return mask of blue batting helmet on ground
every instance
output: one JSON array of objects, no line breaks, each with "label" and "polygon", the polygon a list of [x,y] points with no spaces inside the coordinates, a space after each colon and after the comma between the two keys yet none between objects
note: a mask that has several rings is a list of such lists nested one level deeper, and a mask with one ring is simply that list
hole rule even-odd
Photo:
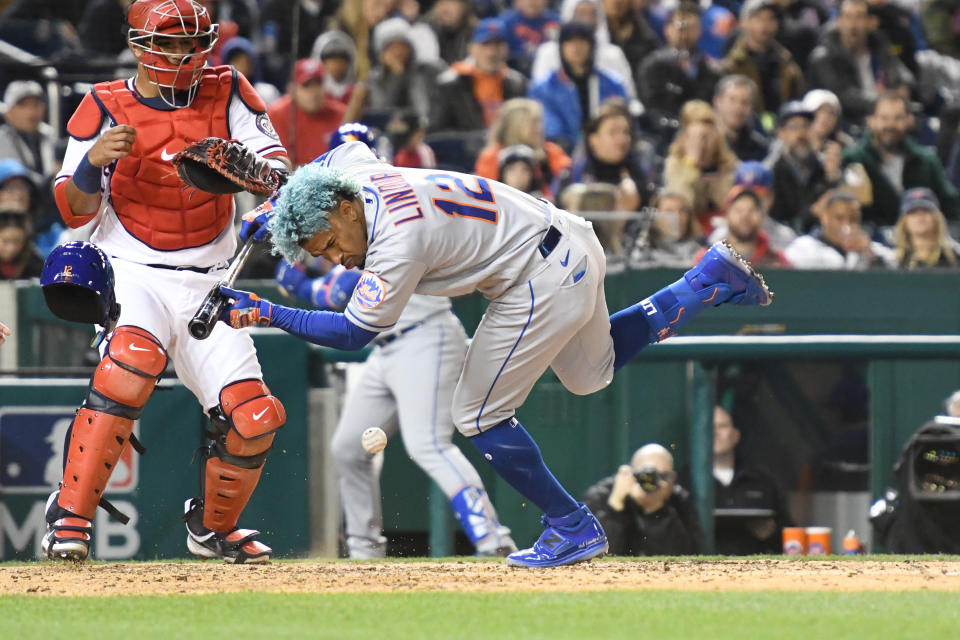
[{"label": "blue batting helmet on ground", "polygon": [[114,289],[114,273],[108,257],[100,248],[88,242],[75,241],[62,244],[54,248],[47,258],[41,276],[42,291],[48,307],[54,315],[64,320],[106,326],[119,317],[120,307],[116,301]]},{"label": "blue batting helmet on ground", "polygon": [[372,130],[366,125],[356,122],[342,124],[331,136],[329,142],[329,149],[333,149],[347,142],[354,141],[359,141],[364,143],[375,152],[377,151],[377,143],[376,136]]}]

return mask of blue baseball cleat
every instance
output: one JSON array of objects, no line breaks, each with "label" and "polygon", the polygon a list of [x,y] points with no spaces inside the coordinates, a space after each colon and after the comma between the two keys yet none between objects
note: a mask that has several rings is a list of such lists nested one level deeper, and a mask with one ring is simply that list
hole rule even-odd
[{"label": "blue baseball cleat", "polygon": [[774,293],[768,288],[763,277],[730,245],[723,240],[711,246],[695,266],[686,272],[681,279],[640,302],[650,329],[649,342],[659,342],[676,334],[677,330],[707,307],[728,304],[744,306],[767,306],[773,301]]},{"label": "blue baseball cleat", "polygon": [[[767,306],[773,301],[774,293],[769,290],[762,275],[758,272],[726,241],[718,241],[712,245],[697,264],[684,274],[684,278],[696,292],[701,292],[701,302],[716,306],[724,303],[745,306]],[[705,292],[710,292],[709,297],[703,297]]]},{"label": "blue baseball cleat", "polygon": [[572,514],[561,518],[549,518],[544,516],[542,520],[545,530],[533,547],[514,552],[507,557],[507,564],[511,566],[524,567],[549,567],[573,564],[604,555],[608,550],[608,543],[604,531],[596,518],[586,506],[581,504],[579,509]]}]

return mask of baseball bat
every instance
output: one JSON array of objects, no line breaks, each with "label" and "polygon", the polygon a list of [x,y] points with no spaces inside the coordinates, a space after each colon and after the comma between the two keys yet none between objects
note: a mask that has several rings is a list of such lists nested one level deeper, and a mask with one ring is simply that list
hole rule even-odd
[{"label": "baseball bat", "polygon": [[221,286],[232,287],[239,273],[250,254],[253,244],[252,236],[246,242],[231,264],[228,270],[219,283],[212,288],[191,320],[188,326],[191,336],[198,340],[204,340],[209,336],[217,322],[221,311],[228,298],[221,293]]}]

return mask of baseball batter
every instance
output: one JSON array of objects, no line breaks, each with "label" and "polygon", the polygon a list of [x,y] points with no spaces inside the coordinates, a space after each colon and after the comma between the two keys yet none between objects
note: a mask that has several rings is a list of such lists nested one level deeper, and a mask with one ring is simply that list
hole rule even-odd
[{"label": "baseball batter", "polygon": [[[462,368],[466,351],[466,334],[458,318],[452,313],[450,298],[413,294],[393,329],[379,334],[372,342],[375,346],[345,402],[332,443],[332,452],[338,471],[348,553],[353,558],[377,558],[385,556],[386,540],[382,534],[383,520],[378,467],[361,445],[361,436],[368,427],[381,427],[391,438],[399,429],[409,456],[440,487],[450,501],[455,517],[480,556],[503,555],[517,550],[507,528],[499,524],[497,515],[475,468],[452,442],[454,427],[450,411],[455,384]],[[321,278],[308,278],[302,270],[283,261],[278,265],[277,281],[285,292],[298,296],[325,310],[343,311],[361,274],[338,265]],[[368,127],[357,122],[343,125],[330,137],[331,149],[355,139],[376,150],[378,141]]]},{"label": "baseball batter", "polygon": [[347,267],[365,269],[344,313],[286,309],[241,291],[226,292],[236,301],[221,317],[235,327],[257,324],[274,326],[316,343],[351,349],[359,348],[395,326],[412,293],[449,297],[478,290],[491,301],[471,343],[454,395],[452,411],[455,424],[506,481],[543,510],[545,531],[533,546],[509,555],[509,565],[539,567],[567,564],[602,555],[608,548],[605,534],[593,514],[570,496],[547,468],[536,444],[514,416],[536,381],[549,366],[572,393],[589,394],[608,385],[616,371],[648,344],[668,337],[705,307],[725,303],[746,305],[769,304],[773,297],[763,281],[729,246],[718,243],[680,280],[610,317],[604,295],[605,257],[590,223],[498,182],[460,173],[383,166],[363,143],[351,142],[328,152],[320,161],[297,170],[273,204],[246,219],[240,235],[262,238],[271,232],[274,249],[291,259],[306,251]]},{"label": "baseball batter", "polygon": [[236,139],[278,169],[289,167],[286,154],[267,118],[263,102],[245,79],[229,66],[205,67],[218,35],[205,7],[191,0],[138,0],[128,7],[128,44],[139,62],[136,77],[94,85],[68,123],[69,143],[55,187],[56,202],[66,224],[75,228],[98,218],[92,240],[109,255],[115,271],[116,295],[121,307],[117,326],[101,349],[102,358],[69,434],[62,485],[48,500],[43,550],[50,558],[82,560],[88,556],[96,506],[109,507],[101,495],[140,414],[171,357],[179,377],[211,416],[210,443],[204,449],[201,494],[185,503],[189,550],[200,558],[222,557],[229,562],[262,562],[268,560],[271,548],[255,539],[258,531],[237,528],[237,521],[258,482],[276,431],[285,424],[284,408],[264,384],[252,340],[246,331],[215,330],[207,341],[199,342],[188,336],[188,322],[235,252],[233,197],[187,189],[169,162],[188,142],[211,136]]}]

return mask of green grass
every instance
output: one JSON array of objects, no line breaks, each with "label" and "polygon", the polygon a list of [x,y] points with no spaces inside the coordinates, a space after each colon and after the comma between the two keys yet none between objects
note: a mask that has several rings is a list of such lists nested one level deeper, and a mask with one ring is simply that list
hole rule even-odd
[{"label": "green grass", "polygon": [[82,640],[200,638],[207,640],[220,638],[280,640],[286,638],[326,638],[375,640],[432,639],[560,639],[628,638],[632,640],[733,639],[773,638],[778,640],[909,639],[956,638],[960,617],[960,596],[939,592],[880,593],[688,592],[631,592],[467,594],[447,593],[337,594],[264,594],[252,593],[191,596],[87,598],[60,598],[9,596],[0,598],[0,639]]}]

